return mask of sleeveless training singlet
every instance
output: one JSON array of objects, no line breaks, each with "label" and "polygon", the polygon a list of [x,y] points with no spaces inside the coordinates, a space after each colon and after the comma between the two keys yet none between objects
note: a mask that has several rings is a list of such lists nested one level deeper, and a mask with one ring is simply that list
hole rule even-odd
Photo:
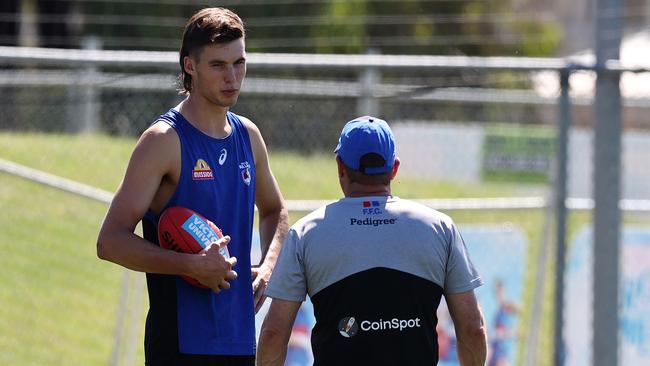
[{"label": "sleeveless training singlet", "polygon": [[[190,285],[178,276],[146,273],[150,305],[146,323],[145,354],[148,363],[160,362],[170,364],[182,354],[219,355],[255,355],[255,326],[250,259],[255,193],[255,165],[248,132],[237,115],[227,112],[227,119],[232,129],[231,134],[222,139],[213,138],[203,133],[190,124],[178,111],[172,109],[157,120],[169,124],[179,135],[182,161],[179,181],[175,191],[165,207],[182,206],[194,210],[219,226],[225,235],[232,236],[228,248],[230,255],[236,257],[238,262],[235,268],[239,277],[231,283],[231,289],[216,294],[209,289],[200,288]],[[144,238],[157,244],[157,226],[158,216],[149,211],[143,219]]]}]

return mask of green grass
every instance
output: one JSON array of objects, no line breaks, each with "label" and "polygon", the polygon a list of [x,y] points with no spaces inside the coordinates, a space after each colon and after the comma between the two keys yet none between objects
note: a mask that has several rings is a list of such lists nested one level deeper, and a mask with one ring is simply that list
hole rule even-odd
[{"label": "green grass", "polygon": [[0,133],[0,158],[8,160],[77,181],[113,192],[121,181],[127,162],[135,143],[135,139],[117,138],[93,135],[65,135]]},{"label": "green grass", "polygon": [[[107,206],[103,204],[5,174],[0,172],[0,204],[3,209],[0,215],[0,246],[3,250],[0,260],[0,304],[0,365],[103,365],[110,362],[120,289],[123,273],[120,267],[98,260],[95,253],[95,239]],[[9,160],[113,192],[121,180],[135,140],[103,136],[0,133],[0,158]],[[333,154],[303,155],[286,152],[271,152],[271,166],[286,199],[335,199],[341,197]],[[422,180],[416,177],[399,175],[393,185],[393,194],[407,198],[486,197],[516,195],[516,187],[498,184],[475,186]],[[514,223],[527,234],[531,248],[528,260],[528,283],[532,280],[541,239],[543,212],[516,211],[449,211],[458,223]],[[141,334],[138,338],[137,363],[143,363]],[[530,304],[532,286],[526,286],[524,304]],[[549,345],[544,345],[539,354],[549,354]],[[292,222],[303,214],[292,213]],[[531,314],[523,313],[522,325]]]},{"label": "green grass", "polygon": [[[122,178],[135,142],[133,138],[118,138],[99,135],[64,135],[9,133],[0,133],[0,158],[81,182],[112,192],[116,189]],[[270,158],[271,166],[286,199],[338,199],[342,194],[338,183],[336,165],[333,154],[324,154],[302,155],[291,152],[272,152]],[[394,194],[405,198],[458,197],[488,197],[512,195],[517,187],[500,184],[493,184],[477,186],[446,182],[430,181],[398,174],[392,185]]]},{"label": "green grass", "polygon": [[25,181],[5,174],[1,174],[0,197],[3,213],[0,219],[2,254],[0,258],[1,277],[0,284],[0,365],[97,365],[106,363],[110,355],[121,271],[117,267],[96,259],[94,242],[105,207],[101,204]]},{"label": "green grass", "polygon": [[[301,155],[289,152],[275,152],[270,155],[271,166],[286,199],[336,199],[342,196],[337,176],[337,168],[334,154]],[[514,187],[503,184],[491,184],[478,186],[428,180],[406,175],[399,172],[391,185],[393,194],[405,198],[488,197],[506,196],[511,195],[516,191]]]}]

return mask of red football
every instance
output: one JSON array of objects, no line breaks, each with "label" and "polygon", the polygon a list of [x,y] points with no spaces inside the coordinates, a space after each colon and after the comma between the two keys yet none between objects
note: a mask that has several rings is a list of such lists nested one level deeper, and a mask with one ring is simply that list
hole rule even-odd
[{"label": "red football", "polygon": [[[223,237],[221,230],[215,224],[198,213],[185,207],[176,206],[165,209],[159,218],[158,229],[158,238],[161,247],[179,252],[196,254],[200,252],[212,243]],[[186,276],[181,276],[188,282],[193,285],[206,288],[193,278]],[[224,247],[219,250],[225,258],[229,258],[228,248]]]}]

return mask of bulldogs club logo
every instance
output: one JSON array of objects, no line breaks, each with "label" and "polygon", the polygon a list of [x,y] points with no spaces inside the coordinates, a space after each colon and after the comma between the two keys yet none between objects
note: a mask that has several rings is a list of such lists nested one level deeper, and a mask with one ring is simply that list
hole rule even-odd
[{"label": "bulldogs club logo", "polygon": [[246,162],[240,163],[239,166],[240,171],[243,182],[248,186],[251,182],[251,178],[250,165],[246,160]]},{"label": "bulldogs club logo", "polygon": [[343,337],[348,338],[352,337],[356,335],[359,329],[359,327],[354,317],[346,317],[341,319],[338,325],[339,332]]}]

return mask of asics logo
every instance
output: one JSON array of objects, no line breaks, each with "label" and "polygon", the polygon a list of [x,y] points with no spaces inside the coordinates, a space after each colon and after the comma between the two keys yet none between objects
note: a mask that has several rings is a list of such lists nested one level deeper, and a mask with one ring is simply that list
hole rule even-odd
[{"label": "asics logo", "polygon": [[227,151],[225,148],[221,150],[221,153],[218,160],[219,165],[223,165],[225,163],[227,156]]}]

